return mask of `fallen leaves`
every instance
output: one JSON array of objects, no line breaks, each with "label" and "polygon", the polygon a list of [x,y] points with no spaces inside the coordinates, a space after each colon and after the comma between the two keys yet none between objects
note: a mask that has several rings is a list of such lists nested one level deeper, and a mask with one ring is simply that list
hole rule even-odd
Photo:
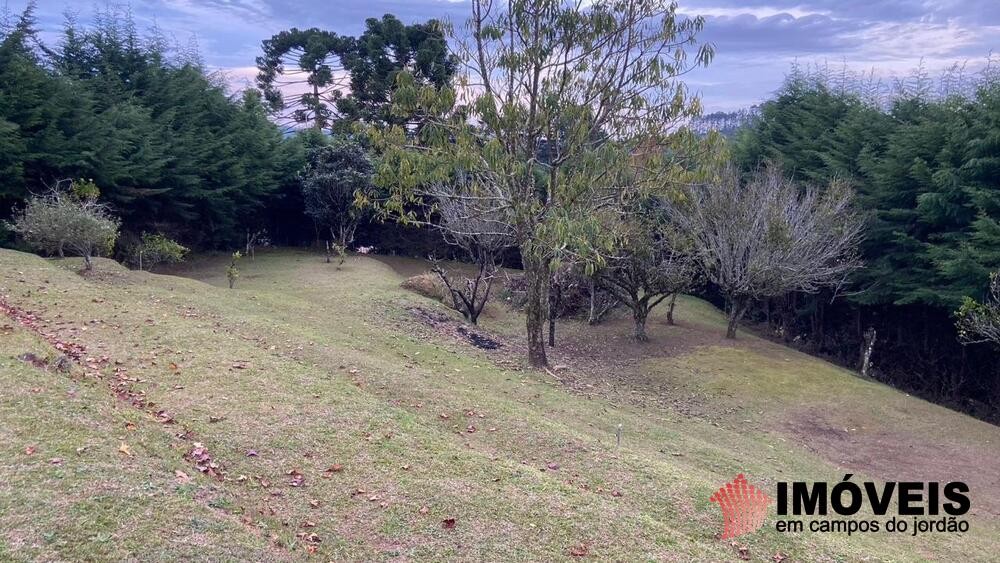
[{"label": "fallen leaves", "polygon": [[127,457],[132,457],[133,455],[130,447],[125,442],[121,442],[117,451]]},{"label": "fallen leaves", "polygon": [[316,553],[319,544],[322,540],[316,533],[310,532],[299,532],[295,536],[306,543],[306,549],[308,553]]},{"label": "fallen leaves", "polygon": [[175,478],[178,484],[186,484],[191,482],[192,478],[188,474],[183,471],[179,470],[175,470]]},{"label": "fallen leaves", "polygon": [[424,515],[428,514],[430,509],[426,506],[421,506],[418,511],[419,514]]},{"label": "fallen leaves", "polygon": [[325,473],[338,473],[343,471],[343,465],[338,463],[335,463],[325,470]]},{"label": "fallen leaves", "polygon": [[589,553],[589,547],[586,543],[582,543],[577,545],[570,547],[568,551],[569,555],[576,557],[586,557]]},{"label": "fallen leaves", "polygon": [[220,464],[215,461],[210,454],[205,446],[200,442],[194,442],[191,449],[184,457],[195,464],[196,469],[200,472],[217,478],[222,480],[224,472]]},{"label": "fallen leaves", "polygon": [[290,477],[289,485],[292,487],[300,487],[304,486],[305,482],[304,475],[296,469],[291,469],[285,473]]},{"label": "fallen leaves", "polygon": [[443,529],[453,529],[456,527],[457,523],[455,518],[446,518],[441,521]]},{"label": "fallen leaves", "polygon": [[36,447],[32,445],[28,445],[30,446],[26,446],[24,451],[26,456],[27,455],[29,456],[33,455],[36,451]]}]

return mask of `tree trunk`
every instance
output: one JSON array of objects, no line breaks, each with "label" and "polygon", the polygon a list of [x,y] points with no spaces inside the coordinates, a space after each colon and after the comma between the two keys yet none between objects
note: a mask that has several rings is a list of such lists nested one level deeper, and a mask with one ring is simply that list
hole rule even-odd
[{"label": "tree trunk", "polygon": [[555,347],[556,326],[557,316],[561,308],[561,289],[558,283],[556,283],[554,289],[550,287],[550,293],[548,317],[549,331],[549,347]]},{"label": "tree trunk", "polygon": [[64,249],[64,242],[60,241],[58,245],[58,254],[59,258],[65,258]]},{"label": "tree trunk", "polygon": [[864,338],[865,338],[861,361],[860,370],[862,376],[869,377],[870,371],[871,358],[876,340],[877,334],[874,327],[870,327],[865,333]]},{"label": "tree trunk", "polygon": [[646,321],[648,314],[648,310],[640,307],[633,310],[634,324],[634,339],[638,342],[647,342],[649,339],[645,330]]},{"label": "tree trunk", "polygon": [[85,270],[89,272],[90,270],[91,272],[93,267],[90,254],[86,253],[85,252],[84,257]]},{"label": "tree trunk", "polygon": [[674,316],[674,312],[677,296],[677,292],[671,295],[667,316],[667,325],[675,325]]},{"label": "tree trunk", "polygon": [[735,339],[739,322],[742,318],[745,307],[744,306],[743,300],[734,298],[729,300],[728,324],[727,329],[726,338],[731,339]]},{"label": "tree trunk", "polygon": [[524,269],[527,286],[525,307],[528,348],[528,363],[534,367],[547,367],[547,360],[545,348],[544,330],[545,316],[547,305],[547,295],[549,283],[549,269],[547,261],[528,258],[524,258]]}]

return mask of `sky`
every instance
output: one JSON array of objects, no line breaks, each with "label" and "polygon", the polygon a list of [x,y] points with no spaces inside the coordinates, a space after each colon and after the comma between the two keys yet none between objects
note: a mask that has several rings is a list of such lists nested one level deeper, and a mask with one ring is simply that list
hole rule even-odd
[{"label": "sky", "polygon": [[[685,77],[690,89],[700,92],[706,112],[735,110],[766,100],[779,86],[793,63],[827,65],[863,72],[873,69],[884,76],[903,75],[922,64],[932,74],[957,62],[980,66],[994,49],[1000,55],[1000,0],[679,0],[679,14],[703,16],[707,19],[701,40],[715,44],[716,57],[712,64]],[[469,0],[135,0],[127,4],[141,28],[154,23],[181,45],[196,41],[208,67],[225,71],[235,89],[252,83],[261,41],[282,29],[318,27],[349,35],[361,34],[365,19],[391,13],[408,23],[436,18],[463,24],[469,12]],[[77,12],[79,21],[88,22],[95,5],[105,6],[105,0],[95,4],[57,0],[37,0],[39,23],[49,38],[60,29],[67,9]],[[9,10],[20,11],[26,0],[8,0]]]}]

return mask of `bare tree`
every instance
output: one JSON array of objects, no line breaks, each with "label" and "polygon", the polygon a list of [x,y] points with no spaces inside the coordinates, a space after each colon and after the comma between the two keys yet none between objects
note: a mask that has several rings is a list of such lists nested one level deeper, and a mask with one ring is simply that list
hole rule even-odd
[{"label": "bare tree", "polygon": [[1000,345],[1000,273],[995,273],[991,275],[990,294],[984,302],[977,302],[971,298],[967,298],[957,313],[958,318],[957,325],[960,339],[965,343],[971,343],[992,342]]},{"label": "bare tree", "polygon": [[649,314],[654,307],[667,298],[692,287],[698,275],[696,257],[691,241],[686,239],[669,221],[658,198],[649,198],[641,208],[627,210],[623,215],[624,226],[621,230],[620,241],[615,252],[607,261],[607,266],[597,271],[598,283],[632,311],[634,323],[634,339],[640,342],[648,341],[645,326]]},{"label": "bare tree", "polygon": [[795,291],[814,293],[824,287],[840,287],[850,273],[862,265],[858,252],[858,246],[863,237],[864,217],[852,207],[854,192],[843,182],[835,181],[821,191],[810,187],[802,188],[787,178],[775,166],[759,169],[743,182],[736,168],[728,167],[718,176],[718,181],[693,186],[682,203],[671,206],[671,216],[678,225],[694,237],[698,258],[706,275],[725,295],[728,319],[727,338],[735,338],[738,324],[751,301]]},{"label": "bare tree", "polygon": [[475,275],[452,277],[436,259],[432,271],[438,275],[448,290],[454,305],[470,323],[477,324],[480,315],[488,300],[498,268],[500,254],[514,243],[513,230],[503,208],[495,206],[491,199],[468,196],[468,183],[490,184],[494,181],[487,175],[477,175],[459,172],[452,182],[434,184],[428,192],[439,220],[434,225],[441,231],[446,242],[463,250],[476,266]]}]

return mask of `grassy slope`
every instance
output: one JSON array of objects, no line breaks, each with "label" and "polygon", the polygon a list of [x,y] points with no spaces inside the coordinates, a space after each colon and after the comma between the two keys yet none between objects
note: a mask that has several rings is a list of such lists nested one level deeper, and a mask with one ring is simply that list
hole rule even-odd
[{"label": "grassy slope", "polygon": [[[113,397],[104,383],[77,367],[72,376],[41,370],[14,358],[22,353],[52,354],[50,346],[17,325],[0,334],[0,559],[301,559],[311,546],[300,534],[316,533],[315,559],[387,560],[392,558],[517,560],[560,559],[582,543],[594,557],[616,559],[739,560],[734,545],[716,539],[720,519],[708,496],[740,470],[766,489],[776,480],[839,479],[845,471],[777,429],[776,421],[846,417],[858,433],[900,428],[938,440],[996,451],[999,429],[920,401],[814,359],[748,338],[744,346],[707,345],[668,357],[650,357],[632,369],[667,383],[680,393],[709,399],[718,416],[686,416],[676,410],[570,391],[544,373],[501,368],[466,344],[433,335],[405,311],[410,303],[432,304],[399,289],[400,275],[382,261],[353,257],[340,272],[308,253],[273,252],[246,263],[238,290],[226,290],[223,259],[197,261],[182,273],[194,279],[127,272],[104,260],[99,278],[84,279],[69,269],[27,254],[0,250],[0,296],[43,317],[49,330],[88,347],[88,356],[111,358],[100,370],[106,380],[117,365],[139,380],[134,386],[177,420],[171,426]],[[1000,526],[995,515],[978,510],[965,537],[809,534],[785,535],[766,529],[741,539],[753,560],[768,561],[779,552],[795,560],[986,560],[999,549]],[[227,470],[225,482],[199,474],[182,456],[198,439]],[[697,300],[679,303],[681,324],[718,328],[718,313]],[[502,334],[519,332],[516,316],[494,309],[486,325]],[[305,486],[291,487],[292,470],[302,473]],[[617,425],[624,428],[623,446],[613,445]],[[453,529],[442,528],[446,517],[457,521]]]}]

